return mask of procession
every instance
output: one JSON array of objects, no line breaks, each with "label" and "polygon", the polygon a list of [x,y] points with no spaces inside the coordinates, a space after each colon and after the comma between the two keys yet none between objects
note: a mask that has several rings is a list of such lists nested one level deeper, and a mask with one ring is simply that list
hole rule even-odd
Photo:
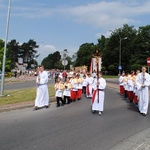
[{"label": "procession", "polygon": [[[64,106],[66,104],[74,103],[74,102],[82,100],[83,97],[85,97],[90,101],[91,105],[91,110],[92,114],[97,113],[101,116],[103,114],[104,110],[104,102],[105,96],[106,80],[103,78],[101,70],[97,73],[95,70],[91,73],[86,71],[82,72],[78,71],[69,71],[65,72],[65,77],[64,75],[63,77],[61,72],[57,72],[56,75],[57,74],[54,87],[55,91],[56,107]],[[132,70],[130,73],[126,74],[123,71],[118,80],[119,82],[120,89],[120,93],[125,99],[131,103],[134,103],[138,110],[141,115],[146,116],[148,111],[149,99],[149,97],[150,75],[146,72],[146,68],[144,65],[141,70],[142,71],[138,70],[136,72]],[[49,78],[43,66],[39,66],[38,70],[37,71],[37,77],[36,81],[37,87],[37,94],[35,102],[35,106],[34,110],[37,110],[41,108],[47,108],[50,106],[50,102],[47,83],[48,83]]]},{"label": "procession", "polygon": [[64,0],[46,1],[38,0],[34,1],[30,0],[0,0],[0,15],[1,21],[0,26],[0,94],[0,150],[87,150],[150,150],[150,113],[149,109],[150,89],[150,24],[149,20],[150,10],[150,0],[132,0],[128,1],[114,0]]},{"label": "procession", "polygon": [[[98,74],[98,78],[93,72],[92,74],[88,72],[81,73],[77,72],[69,72],[64,82],[63,77],[58,75],[56,82],[54,86],[55,89],[56,107],[64,106],[65,104],[69,104],[74,102],[82,100],[83,95],[85,97],[86,97],[91,100],[91,110],[93,114],[97,110],[100,116],[101,115],[103,111],[104,106],[104,90],[106,86],[106,82],[105,79],[102,78],[102,72],[99,72]],[[49,97],[47,84],[49,79],[47,74],[45,70],[44,72],[43,69],[45,67],[39,65],[38,74],[36,81],[37,87],[37,96],[35,102],[35,106],[34,110],[37,110],[44,107],[47,108],[49,107]],[[43,70],[42,71],[39,71],[39,70]]]}]

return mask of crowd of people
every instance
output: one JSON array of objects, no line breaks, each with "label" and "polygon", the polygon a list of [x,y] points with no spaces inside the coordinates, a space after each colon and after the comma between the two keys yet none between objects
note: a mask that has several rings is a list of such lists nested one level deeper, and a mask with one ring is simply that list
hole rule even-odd
[{"label": "crowd of people", "polygon": [[132,71],[126,75],[124,71],[121,76],[119,78],[120,90],[120,94],[125,96],[130,102],[135,104],[135,105],[138,109],[139,113],[144,116],[146,116],[148,111],[149,99],[149,93],[150,79],[150,75],[146,72],[146,68],[144,65],[142,68],[142,72],[140,72],[140,70],[135,71],[137,72]]},{"label": "crowd of people", "polygon": [[[55,95],[57,104],[56,107],[64,106],[65,104],[69,104],[76,101],[80,101],[81,100],[83,95],[87,97],[87,98],[91,98],[91,107],[92,113],[98,111],[99,115],[102,115],[102,113],[104,109],[104,90],[106,86],[106,82],[104,78],[102,76],[102,72],[98,72],[98,79],[95,70],[92,74],[87,72],[81,73],[83,72],[76,72],[72,71],[62,72],[56,71],[55,74],[55,86],[54,84],[55,91]],[[37,87],[37,96],[35,102],[35,106],[34,110],[36,110],[43,107],[48,108],[49,99],[47,82],[48,84],[48,74],[44,70],[43,66],[39,66],[39,68],[37,74],[37,81],[36,79]]]}]

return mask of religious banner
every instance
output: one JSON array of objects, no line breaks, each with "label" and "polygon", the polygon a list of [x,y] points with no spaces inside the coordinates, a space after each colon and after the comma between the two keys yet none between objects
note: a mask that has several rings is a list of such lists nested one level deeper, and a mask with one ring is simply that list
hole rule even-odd
[{"label": "religious banner", "polygon": [[[97,65],[96,60],[97,62],[96,58],[92,58],[92,71],[96,70],[95,71],[97,72]],[[98,58],[98,71],[101,71],[102,66],[101,68],[102,61],[102,58]]]},{"label": "religious banner", "polygon": [[102,58],[99,58],[98,61],[99,71],[101,71],[102,67]]},{"label": "religious banner", "polygon": [[92,71],[95,71],[93,70],[97,71],[97,67],[96,58],[92,58]]},{"label": "religious banner", "polygon": [[98,50],[96,50],[96,53],[92,54],[93,58],[92,59],[92,71],[96,70],[94,71],[98,72],[96,71],[101,71],[102,66],[101,68],[102,62],[102,54],[99,54]]}]

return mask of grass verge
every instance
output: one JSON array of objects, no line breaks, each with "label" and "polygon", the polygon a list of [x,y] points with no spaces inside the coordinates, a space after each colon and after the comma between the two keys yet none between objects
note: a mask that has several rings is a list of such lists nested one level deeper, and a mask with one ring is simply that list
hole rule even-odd
[{"label": "grass verge", "polygon": [[[24,102],[30,101],[34,101],[36,97],[36,88],[26,88],[24,89],[10,90],[6,90],[4,93],[5,96],[1,97],[0,98],[0,106],[10,104],[14,104]],[[54,86],[50,85],[48,88],[50,97],[54,97],[55,93]]]},{"label": "grass verge", "polygon": [[118,76],[107,75],[103,75],[104,78],[118,78]]}]

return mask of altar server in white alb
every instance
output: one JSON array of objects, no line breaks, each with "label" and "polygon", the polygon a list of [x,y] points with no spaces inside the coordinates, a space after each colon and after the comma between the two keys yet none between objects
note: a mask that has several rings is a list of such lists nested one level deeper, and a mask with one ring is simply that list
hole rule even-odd
[{"label": "altar server in white alb", "polygon": [[120,91],[120,94],[123,95],[125,91],[124,86],[124,85],[123,81],[125,77],[125,73],[123,72],[121,76],[119,78]]},{"label": "altar server in white alb", "polygon": [[48,82],[48,74],[45,70],[44,72],[44,68],[43,66],[39,66],[39,72],[36,80],[37,88],[37,95],[35,101],[35,106],[34,110],[36,110],[43,107],[48,108],[49,104],[49,99],[48,84],[47,86]]},{"label": "altar server in white alb", "polygon": [[104,90],[106,87],[106,81],[102,76],[102,72],[99,72],[98,78],[99,77],[97,80],[97,84],[96,82],[97,88],[95,85],[95,88],[92,99],[92,112],[95,113],[93,112],[98,111],[100,116],[101,115],[102,115],[103,110],[104,112],[104,100],[105,94]]},{"label": "altar server in white alb", "polygon": [[146,116],[148,111],[149,99],[149,92],[150,80],[150,76],[147,72],[146,74],[146,68],[144,65],[142,68],[142,72],[138,74],[136,80],[137,88],[139,92],[139,103],[138,101],[139,112],[144,116]]},{"label": "altar server in white alb", "polygon": [[86,74],[88,75],[86,78],[87,83],[86,90],[86,96],[87,98],[91,98],[93,94],[93,87],[92,89],[93,85],[93,82],[94,80],[90,73]]}]

